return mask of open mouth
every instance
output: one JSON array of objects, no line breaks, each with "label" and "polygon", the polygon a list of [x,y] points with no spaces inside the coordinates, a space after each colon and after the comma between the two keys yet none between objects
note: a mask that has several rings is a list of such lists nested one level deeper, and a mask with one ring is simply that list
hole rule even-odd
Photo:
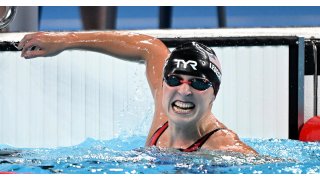
[{"label": "open mouth", "polygon": [[195,105],[193,103],[189,102],[176,101],[172,103],[172,107],[174,111],[175,112],[181,114],[187,114],[191,112],[195,107]]}]

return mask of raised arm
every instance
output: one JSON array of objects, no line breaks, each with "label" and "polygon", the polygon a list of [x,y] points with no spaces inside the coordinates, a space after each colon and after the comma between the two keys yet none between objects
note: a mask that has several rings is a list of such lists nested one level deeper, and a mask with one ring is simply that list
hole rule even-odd
[{"label": "raised arm", "polygon": [[155,107],[154,118],[147,138],[154,132],[156,128],[164,122],[167,118],[162,110],[162,93],[161,89],[162,85],[162,75],[164,62],[170,53],[168,49],[159,39],[146,35],[115,31],[107,31],[103,32],[81,32],[59,33],[52,33],[42,32],[26,35],[20,42],[18,48],[22,49],[21,56],[27,58],[43,57],[56,55],[65,50],[70,49],[80,49],[98,52],[110,55],[127,60],[144,60],[146,65],[146,74],[150,89],[155,101]]},{"label": "raised arm", "polygon": [[42,56],[53,56],[59,53],[64,50],[69,49],[81,49],[99,52],[118,57],[123,59],[130,60],[146,60],[155,54],[161,49],[166,48],[159,40],[153,37],[145,35],[123,32],[113,31],[108,32],[82,32],[56,33],[40,32],[26,35],[20,42],[18,48],[23,50],[21,56],[27,58],[32,58]]},{"label": "raised arm", "polygon": [[28,59],[30,58],[52,56],[56,55],[65,50],[70,49],[80,49],[94,51],[114,56],[126,60],[146,60],[146,68],[148,81],[153,95],[155,90],[160,84],[159,78],[161,77],[163,64],[169,53],[168,49],[159,39],[146,35],[126,32],[114,31],[106,31],[104,32],[67,32],[69,33],[61,32],[40,32],[26,35],[19,43],[18,48],[22,50],[21,56]]}]

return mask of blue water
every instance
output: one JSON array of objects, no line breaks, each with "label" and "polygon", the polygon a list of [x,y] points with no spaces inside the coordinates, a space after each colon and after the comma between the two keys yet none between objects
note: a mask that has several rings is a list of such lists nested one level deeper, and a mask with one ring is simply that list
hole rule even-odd
[{"label": "blue water", "polygon": [[120,137],[110,140],[100,141],[92,139],[88,139],[82,143],[76,146],[56,148],[16,148],[6,145],[0,145],[0,171],[11,171],[17,173],[26,173],[49,174],[53,173],[84,174],[147,174],[180,173],[213,174],[217,173],[222,174],[261,174],[293,174],[320,173],[320,143],[306,143],[294,140],[276,139],[242,139],[261,154],[258,156],[247,156],[237,153],[218,151],[201,151],[194,153],[184,153],[171,149],[159,149],[155,147],[144,148],[145,136],[133,136],[129,137]]}]

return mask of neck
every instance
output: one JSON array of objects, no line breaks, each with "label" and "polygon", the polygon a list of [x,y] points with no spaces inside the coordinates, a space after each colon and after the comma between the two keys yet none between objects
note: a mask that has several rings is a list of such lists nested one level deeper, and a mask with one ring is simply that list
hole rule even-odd
[{"label": "neck", "polygon": [[198,128],[197,128],[193,125],[186,125],[184,126],[178,125],[169,121],[169,147],[176,148],[186,148],[190,145],[197,139],[201,137],[200,133]]},{"label": "neck", "polygon": [[169,135],[169,145],[167,146],[174,148],[182,148],[184,149],[188,147],[205,134],[209,132],[212,127],[213,122],[210,114],[195,122],[183,123],[176,123],[172,121],[169,120],[169,129],[168,127]]}]

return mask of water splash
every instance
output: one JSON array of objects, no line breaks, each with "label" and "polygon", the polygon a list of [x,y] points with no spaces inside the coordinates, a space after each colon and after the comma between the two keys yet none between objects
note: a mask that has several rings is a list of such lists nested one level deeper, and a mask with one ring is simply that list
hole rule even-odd
[{"label": "water splash", "polygon": [[281,139],[243,139],[244,142],[251,146],[261,154],[258,156],[248,155],[244,155],[240,153],[220,151],[210,151],[204,150],[193,153],[184,153],[174,149],[160,149],[156,147],[144,148],[145,136],[133,136],[129,137],[121,136],[120,137],[104,141],[89,139],[76,146],[55,148],[16,148],[5,145],[0,145],[0,171],[13,171],[17,173],[64,173],[113,174],[124,174],[183,173],[210,174],[217,173],[222,174],[226,173],[231,174],[258,174],[262,173],[273,174],[283,174],[320,173],[320,161],[319,157],[320,149],[319,143],[306,143],[298,141]]}]

